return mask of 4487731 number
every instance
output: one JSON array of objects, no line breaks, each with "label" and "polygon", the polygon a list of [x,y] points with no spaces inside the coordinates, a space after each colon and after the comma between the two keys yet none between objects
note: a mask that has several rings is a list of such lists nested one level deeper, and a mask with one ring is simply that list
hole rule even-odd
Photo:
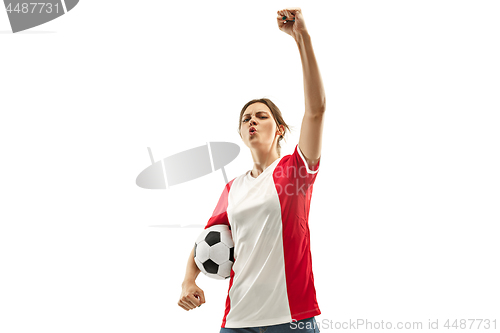
[{"label": "4487731 number", "polygon": [[443,326],[448,329],[495,329],[495,331],[497,327],[496,323],[496,319],[492,320],[486,319],[456,319],[453,321],[448,319]]},{"label": "4487731 number", "polygon": [[12,3],[9,3],[6,8],[7,12],[10,13],[14,12],[27,14],[28,13],[53,13],[51,12],[59,13],[59,4],[57,3],[53,5],[52,3],[17,3],[12,9]]}]

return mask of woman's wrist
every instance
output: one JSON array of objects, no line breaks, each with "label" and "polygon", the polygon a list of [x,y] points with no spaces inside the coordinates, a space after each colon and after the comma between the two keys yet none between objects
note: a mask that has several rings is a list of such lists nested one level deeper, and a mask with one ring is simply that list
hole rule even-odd
[{"label": "woman's wrist", "polygon": [[185,278],[182,283],[182,286],[190,285],[191,284],[195,284],[195,282],[196,278]]},{"label": "woman's wrist", "polygon": [[305,40],[310,40],[311,37],[307,31],[306,31],[299,34],[297,35],[295,39],[296,43],[300,46]]}]

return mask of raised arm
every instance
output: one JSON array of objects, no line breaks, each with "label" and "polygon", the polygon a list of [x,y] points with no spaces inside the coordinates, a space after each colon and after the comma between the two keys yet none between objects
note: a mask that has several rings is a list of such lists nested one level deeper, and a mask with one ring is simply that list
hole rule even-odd
[{"label": "raised arm", "polygon": [[302,64],[304,85],[305,111],[302,123],[299,141],[298,145],[308,163],[310,168],[314,167],[318,162],[321,156],[322,136],[324,119],[324,115],[326,108],[326,101],[324,89],[319,69],[317,64],[312,45],[311,38],[306,28],[304,18],[300,8],[290,8],[278,11],[278,23],[279,29],[292,36],[296,42],[300,55]]}]

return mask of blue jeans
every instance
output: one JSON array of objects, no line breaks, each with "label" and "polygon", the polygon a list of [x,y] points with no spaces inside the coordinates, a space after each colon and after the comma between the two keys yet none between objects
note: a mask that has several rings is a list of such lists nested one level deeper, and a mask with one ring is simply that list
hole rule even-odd
[{"label": "blue jeans", "polygon": [[304,319],[290,323],[286,323],[282,324],[267,326],[256,327],[234,328],[221,328],[220,333],[296,333],[320,333],[319,326],[314,316],[310,318]]}]

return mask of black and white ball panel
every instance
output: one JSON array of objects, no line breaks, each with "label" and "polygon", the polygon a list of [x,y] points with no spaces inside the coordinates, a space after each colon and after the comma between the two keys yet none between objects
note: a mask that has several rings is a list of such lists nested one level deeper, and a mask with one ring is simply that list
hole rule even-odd
[{"label": "black and white ball panel", "polygon": [[208,276],[217,279],[224,279],[229,278],[232,266],[234,262],[234,246],[230,230],[227,225],[215,225],[204,230],[197,239],[195,245],[195,261],[199,269]]}]

